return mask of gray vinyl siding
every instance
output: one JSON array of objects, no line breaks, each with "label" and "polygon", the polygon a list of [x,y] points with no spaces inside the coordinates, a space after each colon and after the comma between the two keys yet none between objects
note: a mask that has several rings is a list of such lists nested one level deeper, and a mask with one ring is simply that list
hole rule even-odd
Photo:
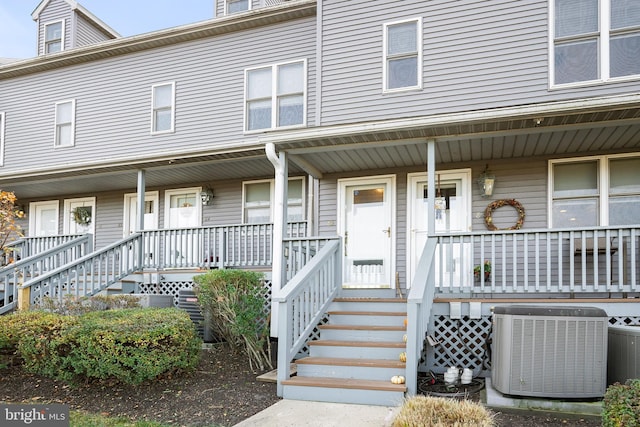
[{"label": "gray vinyl siding", "polygon": [[[596,96],[636,92],[639,86],[637,81],[558,90],[548,90],[548,1],[484,0],[444,1],[411,1],[325,0],[322,7],[322,125],[448,113]],[[383,24],[418,17],[423,18],[423,89],[385,94],[382,90],[383,44]]]},{"label": "gray vinyl siding", "polygon": [[[134,152],[136,156],[146,156],[197,149],[215,149],[219,145],[241,145],[245,142],[256,142],[260,134],[244,135],[243,113],[244,107],[244,69],[288,61],[306,59],[308,79],[307,94],[307,123],[312,127],[315,110],[315,18],[309,18],[261,28],[102,60],[24,77],[0,81],[0,110],[7,113],[5,172],[54,166],[95,159],[128,160]],[[151,85],[171,81],[176,82],[175,134],[150,135],[151,99]],[[54,103],[70,99],[76,99],[76,118],[75,147],[54,149]]]},{"label": "gray vinyl siding", "polygon": [[76,13],[75,16],[74,47],[79,47],[87,45],[90,45],[111,39],[111,37],[107,37],[104,32],[99,29],[92,23],[86,19],[81,15]]},{"label": "gray vinyl siding", "polygon": [[68,4],[62,0],[51,0],[47,6],[41,11],[38,21],[38,55],[44,54],[45,29],[45,25],[55,21],[64,20],[64,31],[63,50],[67,50],[71,48],[72,39],[71,32],[71,10]]}]

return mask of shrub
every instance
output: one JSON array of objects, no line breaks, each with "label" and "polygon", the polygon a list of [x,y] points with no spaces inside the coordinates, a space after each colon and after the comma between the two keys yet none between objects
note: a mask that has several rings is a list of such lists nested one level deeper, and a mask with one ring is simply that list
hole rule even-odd
[{"label": "shrub", "polygon": [[457,400],[438,397],[414,396],[404,402],[392,425],[394,427],[418,427],[427,426],[442,427],[446,426],[459,427],[489,427],[495,425],[494,416],[491,412],[478,403],[466,400]]},{"label": "shrub", "polygon": [[602,417],[602,427],[636,427],[640,426],[640,379],[632,379],[627,381],[624,385],[617,383],[608,387],[604,397]]},{"label": "shrub", "polygon": [[171,371],[194,368],[198,360],[201,342],[190,319],[185,312],[174,308],[162,309],[150,308],[146,309],[127,309],[91,312],[80,316],[66,316],[49,313],[43,313],[60,322],[64,326],[48,334],[23,334],[19,341],[19,351],[27,371],[70,382],[82,380],[114,380],[128,384],[137,384]]},{"label": "shrub", "polygon": [[140,307],[139,299],[135,296],[126,294],[119,294],[115,295],[99,295],[83,297],[76,297],[72,295],[67,295],[61,300],[48,297],[44,298],[40,309],[49,312],[65,315],[78,315],[94,311],[127,308],[133,308]]},{"label": "shrub", "polygon": [[262,371],[267,367],[272,368],[270,353],[269,334],[269,324],[264,312],[265,299],[264,294],[263,275],[256,272],[226,269],[224,270],[212,270],[205,274],[194,277],[195,291],[206,318],[215,334],[224,340],[235,349],[243,351],[247,354],[252,369],[257,368]]}]

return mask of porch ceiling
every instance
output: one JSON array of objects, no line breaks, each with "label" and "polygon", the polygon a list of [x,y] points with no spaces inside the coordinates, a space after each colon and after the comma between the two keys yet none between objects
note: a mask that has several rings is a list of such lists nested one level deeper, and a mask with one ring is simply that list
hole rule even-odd
[{"label": "porch ceiling", "polygon": [[304,129],[297,131],[266,133],[260,137],[260,143],[244,150],[197,156],[193,158],[152,160],[145,162],[56,173],[52,173],[44,178],[2,178],[2,189],[14,191],[20,199],[37,199],[72,194],[93,194],[106,191],[135,191],[137,183],[137,169],[146,169],[146,189],[171,186],[192,185],[208,185],[214,188],[216,181],[238,179],[253,179],[273,176],[274,170],[267,158],[262,144],[273,141],[278,151],[286,150],[290,155],[289,171],[291,175],[312,172],[325,174],[393,168],[422,167],[426,164],[426,140],[435,139],[436,164],[458,163],[528,157],[560,157],[565,155],[640,150],[640,99],[632,105],[569,113],[514,116],[495,119],[481,117],[475,120],[453,119],[449,121],[429,117],[421,122],[408,119],[402,123],[388,122]]}]

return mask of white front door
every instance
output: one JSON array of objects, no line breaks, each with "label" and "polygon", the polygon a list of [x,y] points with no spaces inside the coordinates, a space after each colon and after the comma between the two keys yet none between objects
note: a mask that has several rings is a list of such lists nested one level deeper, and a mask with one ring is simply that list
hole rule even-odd
[{"label": "white front door", "polygon": [[[124,213],[123,236],[124,238],[136,231],[138,219],[137,218],[138,214],[137,197],[137,193],[133,193],[129,194],[125,194],[124,205]],[[146,192],[144,198],[145,203],[144,214],[144,230],[156,230],[158,227],[158,212],[159,194],[156,190],[155,192]]]},{"label": "white front door", "polygon": [[[471,227],[471,173],[470,169],[438,172],[436,176],[435,201],[435,233],[461,232],[470,231]],[[408,200],[407,204],[408,216],[408,244],[409,250],[407,255],[408,279],[407,287],[410,287],[414,277],[416,267],[425,245],[427,239],[429,215],[427,208],[427,197],[428,193],[427,174],[423,173],[408,174]],[[471,257],[469,245],[451,244],[442,247],[436,254],[436,280],[443,285],[461,286],[462,272],[468,270]]]},{"label": "white front door", "polygon": [[63,234],[80,234],[95,233],[95,211],[96,197],[87,197],[89,198],[68,199],[64,200],[64,219]]},{"label": "white front door", "polygon": [[53,236],[58,234],[58,222],[59,202],[55,199],[54,201],[34,202],[30,203],[29,212],[29,237],[46,236]]},{"label": "white front door", "polygon": [[338,180],[339,191],[338,208],[338,232],[344,238],[343,287],[365,287],[394,288],[393,273],[395,269],[394,254],[395,228],[395,175]]},{"label": "white front door", "polygon": [[[199,194],[202,189],[198,187],[172,190],[165,191],[165,229],[186,229],[199,227],[201,223],[202,212]],[[201,252],[202,245],[195,233],[184,230],[178,230],[174,232],[167,233],[164,243],[165,262],[170,266],[188,266],[203,260]]]}]

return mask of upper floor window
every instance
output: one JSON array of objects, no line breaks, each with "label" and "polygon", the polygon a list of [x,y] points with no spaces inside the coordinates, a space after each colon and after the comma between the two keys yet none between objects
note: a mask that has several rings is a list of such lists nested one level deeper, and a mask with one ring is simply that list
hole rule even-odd
[{"label": "upper floor window", "polygon": [[250,131],[301,125],[305,124],[306,84],[306,61],[298,61],[247,70],[245,78],[246,85],[245,90],[246,105],[245,112],[245,130]]},{"label": "upper floor window", "polygon": [[640,168],[640,155],[628,156],[601,156],[576,159],[552,161],[550,169],[552,186],[551,197],[551,219],[553,227],[580,227],[640,224],[640,176],[637,172]]},{"label": "upper floor window", "polygon": [[159,84],[152,86],[152,133],[158,133],[173,132],[174,130],[175,82]]},{"label": "upper floor window", "polygon": [[383,75],[385,91],[390,90],[419,89],[422,85],[422,18],[384,24],[384,64]]},{"label": "upper floor window", "polygon": [[551,16],[553,21],[553,55],[552,69],[553,85],[567,84],[581,82],[598,82],[618,78],[640,75],[640,2],[634,0],[554,0],[554,12]]},{"label": "upper floor window", "polygon": [[246,11],[251,9],[251,0],[225,0],[225,6],[226,14],[230,14],[238,12]]},{"label": "upper floor window", "polygon": [[[274,181],[272,180],[244,182],[243,186],[243,219],[244,223],[268,223],[272,221],[272,204],[274,188]],[[287,222],[304,221],[304,178],[289,178],[288,183]]]},{"label": "upper floor window", "polygon": [[54,22],[44,25],[44,31],[45,35],[44,44],[44,53],[52,53],[59,52],[64,50],[63,42],[64,34],[64,21],[60,21]]},{"label": "upper floor window", "polygon": [[55,103],[55,138],[54,147],[73,146],[75,142],[75,100],[72,100]]},{"label": "upper floor window", "polygon": [[5,128],[5,114],[4,112],[0,112],[0,166],[4,166],[4,158],[5,144],[4,140]]}]

